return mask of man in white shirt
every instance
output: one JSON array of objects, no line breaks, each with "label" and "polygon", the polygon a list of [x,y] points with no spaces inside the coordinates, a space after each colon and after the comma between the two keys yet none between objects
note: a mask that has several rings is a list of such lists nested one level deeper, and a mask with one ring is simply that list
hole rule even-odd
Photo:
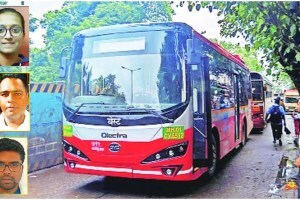
[{"label": "man in white shirt", "polygon": [[0,75],[0,105],[2,112],[0,116],[0,131],[29,131],[30,127],[30,114],[26,109],[28,105],[29,101],[29,95],[28,82],[29,78],[28,73],[12,73],[8,74],[4,73]]}]

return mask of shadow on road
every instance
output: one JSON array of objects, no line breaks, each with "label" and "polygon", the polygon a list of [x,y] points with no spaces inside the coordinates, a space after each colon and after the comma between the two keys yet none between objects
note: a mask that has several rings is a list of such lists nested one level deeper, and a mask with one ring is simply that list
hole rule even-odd
[{"label": "shadow on road", "polygon": [[264,133],[264,129],[252,129],[251,133],[249,134],[263,134]]},{"label": "shadow on road", "polygon": [[[155,180],[133,179],[122,178],[108,177],[102,177],[96,180],[86,184],[76,189],[86,192],[98,193],[105,198],[105,196],[109,194],[126,196],[127,195],[132,197],[132,195],[139,197],[140,196],[145,196],[148,198],[178,198],[183,197],[192,196],[201,188],[205,187],[206,185],[213,184],[213,181],[219,177],[230,164],[230,163],[244,148],[237,148],[231,152],[220,161],[220,166],[221,166],[218,170],[216,175],[211,179],[210,179],[205,175],[194,181],[186,182],[159,181]],[[251,142],[252,138],[248,138],[248,142]]]},{"label": "shadow on road", "polygon": [[178,197],[186,195],[191,195],[195,191],[211,181],[205,176],[194,181],[188,182],[182,182],[160,181],[154,180],[132,179],[121,178],[109,177],[105,177],[104,180],[94,181],[87,184],[80,188],[78,188],[89,192],[99,192],[116,194],[129,195],[145,195],[149,197],[156,198],[171,198]]},{"label": "shadow on road", "polygon": [[220,162],[220,166],[222,166],[218,171],[216,175],[213,179],[210,179],[205,175],[194,181],[186,182],[159,181],[157,180],[132,179],[109,177],[105,177],[104,179],[100,179],[96,181],[91,182],[78,189],[87,192],[100,192],[106,194],[112,193],[110,194],[135,195],[140,195],[144,196],[145,195],[150,198],[172,198],[184,196],[188,195],[192,196],[192,194],[200,188],[208,184],[220,173],[224,170],[231,159],[235,157],[240,150],[240,148],[230,153]]}]

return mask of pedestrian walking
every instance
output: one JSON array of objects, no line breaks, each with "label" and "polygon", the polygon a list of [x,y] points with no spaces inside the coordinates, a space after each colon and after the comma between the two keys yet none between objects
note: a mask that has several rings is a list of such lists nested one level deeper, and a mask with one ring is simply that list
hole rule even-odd
[{"label": "pedestrian walking", "polygon": [[283,127],[282,120],[284,121],[284,126],[286,126],[285,113],[284,109],[281,105],[280,107],[280,97],[275,98],[275,102],[268,110],[266,114],[265,120],[271,123],[271,125],[273,136],[273,143],[275,144],[277,139],[278,141],[279,139],[279,145],[282,146],[282,142],[281,139]]}]

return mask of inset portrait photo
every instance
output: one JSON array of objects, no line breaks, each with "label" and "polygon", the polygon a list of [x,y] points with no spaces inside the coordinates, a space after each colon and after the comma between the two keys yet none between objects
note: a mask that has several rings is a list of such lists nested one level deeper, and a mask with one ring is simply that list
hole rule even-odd
[{"label": "inset portrait photo", "polygon": [[0,6],[0,66],[29,66],[29,6]]},{"label": "inset portrait photo", "polygon": [[0,137],[0,196],[6,194],[17,194],[28,195],[28,155],[27,151],[28,147],[28,142],[27,138],[23,137]]},{"label": "inset portrait photo", "polygon": [[0,73],[0,106],[1,110],[0,119],[0,131],[30,131],[30,124],[29,101],[29,73]]}]

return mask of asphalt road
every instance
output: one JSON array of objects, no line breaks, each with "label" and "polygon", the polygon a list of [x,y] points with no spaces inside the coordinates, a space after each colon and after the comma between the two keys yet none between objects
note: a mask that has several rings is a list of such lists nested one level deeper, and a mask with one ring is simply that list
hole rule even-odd
[{"label": "asphalt road", "polygon": [[[33,199],[42,198],[57,198],[61,199],[70,198],[74,199],[81,198],[86,198],[90,199],[99,198],[109,199],[146,198],[189,198],[206,199],[213,198],[217,199],[222,198],[238,199],[244,198],[248,199],[259,198],[269,198],[272,196],[268,193],[271,184],[275,182],[278,170],[278,166],[282,157],[286,144],[289,140],[285,134],[283,137],[283,146],[274,145],[269,124],[263,133],[251,134],[245,147],[237,149],[223,160],[221,169],[215,177],[210,181],[205,178],[200,178],[199,180],[187,183],[179,183],[143,180],[138,180],[115,178],[109,178],[90,175],[71,174],[64,172],[63,165],[57,166],[29,174],[29,195],[20,197]],[[287,116],[288,126],[292,132],[291,136],[292,138],[294,130],[291,117]]]}]

